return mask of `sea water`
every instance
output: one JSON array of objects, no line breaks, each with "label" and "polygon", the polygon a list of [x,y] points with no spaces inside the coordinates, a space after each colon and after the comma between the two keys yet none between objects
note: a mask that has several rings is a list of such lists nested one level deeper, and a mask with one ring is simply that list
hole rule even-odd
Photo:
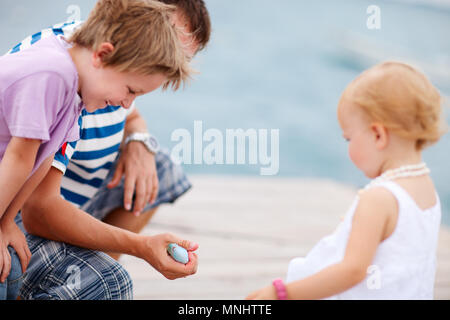
[{"label": "sea water", "polygon": [[[369,182],[352,164],[347,153],[347,145],[342,137],[336,116],[336,107],[341,93],[348,83],[364,70],[383,60],[391,59],[404,61],[421,68],[444,95],[450,96],[450,1],[405,1],[325,0],[318,1],[282,0],[244,0],[240,1],[206,0],[213,24],[212,40],[206,50],[198,54],[193,66],[200,72],[186,88],[175,93],[158,91],[137,100],[139,111],[146,119],[151,132],[157,136],[162,144],[170,150],[178,144],[170,138],[176,130],[185,129],[193,134],[196,121],[201,121],[205,130],[212,129],[224,133],[228,130],[279,130],[279,166],[276,177],[313,177],[333,179],[359,187]],[[55,23],[63,22],[78,14],[85,20],[95,0],[65,1],[22,1],[18,2],[2,0],[0,4],[0,52],[5,52],[27,36]],[[424,158],[429,166],[444,208],[443,221],[450,225],[450,135],[446,135],[439,143],[424,151]],[[185,170],[189,173],[260,176],[260,166],[251,163],[209,164],[205,162],[184,165]],[[379,28],[370,28],[369,21],[373,12],[367,9],[375,4],[379,10]]]},{"label": "sea water", "polygon": [[[369,182],[362,173],[356,169],[348,157],[347,144],[343,138],[336,118],[336,107],[341,93],[348,83],[364,70],[384,60],[391,59],[404,61],[421,68],[444,95],[450,96],[450,7],[428,6],[419,3],[387,1],[376,1],[381,13],[381,29],[367,29],[367,9],[374,1],[341,1],[255,0],[233,1],[207,0],[213,23],[213,35],[209,47],[197,57],[195,65],[200,72],[186,90],[175,93],[159,93],[138,100],[139,110],[146,118],[152,130],[167,147],[172,148],[178,144],[170,139],[170,134],[181,127],[194,133],[195,121],[201,121],[205,130],[212,128],[220,130],[224,135],[227,129],[279,129],[279,165],[278,176],[330,178],[359,187]],[[445,135],[439,143],[424,151],[424,159],[429,166],[443,205],[443,221],[450,225],[450,135]],[[249,175],[259,176],[260,165],[244,165],[184,165],[187,173]]]}]

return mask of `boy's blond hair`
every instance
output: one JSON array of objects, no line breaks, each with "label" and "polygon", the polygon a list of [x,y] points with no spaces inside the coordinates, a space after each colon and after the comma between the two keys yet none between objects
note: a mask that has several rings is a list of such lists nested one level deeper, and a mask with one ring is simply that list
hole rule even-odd
[{"label": "boy's blond hair", "polygon": [[341,102],[345,99],[362,108],[371,121],[378,122],[399,135],[399,136],[416,140],[416,148],[420,150],[438,141],[447,130],[447,126],[442,116],[442,98],[439,92],[431,83],[426,76],[406,63],[388,61],[377,65],[367,70],[354,80],[345,90],[341,98]]},{"label": "boy's blond hair", "polygon": [[163,86],[164,90],[170,86],[176,91],[189,77],[191,72],[181,44],[179,41],[175,27],[171,24],[171,16],[177,8],[154,0],[99,0],[87,19],[83,24],[70,38],[70,42],[94,51],[98,49],[100,43],[109,42],[114,46],[114,51],[102,59],[103,67],[113,67],[120,72],[133,72],[145,75],[160,73],[164,74],[168,80]]}]

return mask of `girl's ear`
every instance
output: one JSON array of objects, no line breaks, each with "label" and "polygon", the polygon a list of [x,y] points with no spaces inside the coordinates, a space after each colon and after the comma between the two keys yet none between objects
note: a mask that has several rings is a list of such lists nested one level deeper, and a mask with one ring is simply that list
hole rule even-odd
[{"label": "girl's ear", "polygon": [[100,44],[97,50],[93,52],[92,57],[93,66],[96,68],[99,68],[103,66],[103,62],[105,57],[110,54],[114,51],[114,47],[111,43],[107,42],[105,42]]},{"label": "girl's ear", "polygon": [[389,140],[389,134],[386,128],[386,127],[379,123],[374,123],[372,124],[371,125],[371,130],[374,135],[375,141],[375,145],[378,150],[382,150],[386,148],[388,144]]}]

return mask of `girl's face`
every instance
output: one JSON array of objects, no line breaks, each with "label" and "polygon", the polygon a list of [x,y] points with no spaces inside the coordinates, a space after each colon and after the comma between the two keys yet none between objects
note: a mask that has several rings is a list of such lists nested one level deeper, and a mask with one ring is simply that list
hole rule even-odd
[{"label": "girl's face", "polygon": [[368,178],[374,178],[378,176],[381,165],[381,157],[380,153],[377,149],[375,143],[377,138],[376,133],[372,130],[370,121],[369,120],[361,109],[347,101],[344,100],[339,103],[338,110],[338,117],[339,123],[343,132],[343,137],[348,141],[349,145],[348,149],[350,158],[357,168],[359,168]]}]

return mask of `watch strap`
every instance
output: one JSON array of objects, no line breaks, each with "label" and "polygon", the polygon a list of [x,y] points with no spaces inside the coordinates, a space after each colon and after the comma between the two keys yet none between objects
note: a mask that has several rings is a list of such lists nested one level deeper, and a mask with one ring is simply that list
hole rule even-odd
[{"label": "watch strap", "polygon": [[128,144],[129,142],[134,141],[142,142],[148,150],[149,152],[153,153],[157,153],[159,150],[159,144],[157,140],[154,136],[149,133],[140,132],[136,132],[128,135],[124,141],[124,145]]}]

